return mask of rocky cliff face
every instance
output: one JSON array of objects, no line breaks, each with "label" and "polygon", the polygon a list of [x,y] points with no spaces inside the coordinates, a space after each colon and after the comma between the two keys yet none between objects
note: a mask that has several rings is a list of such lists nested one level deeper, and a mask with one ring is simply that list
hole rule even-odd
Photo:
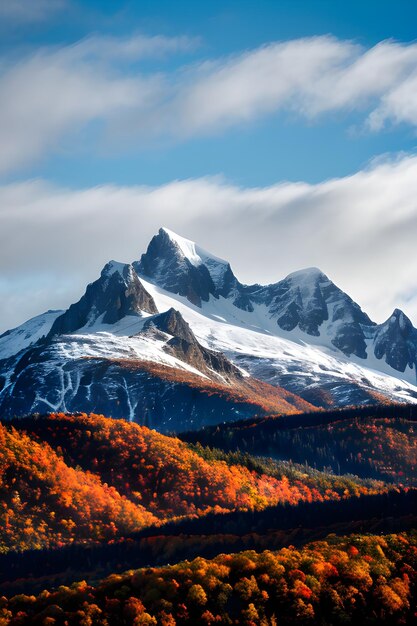
[{"label": "rocky cliff face", "polygon": [[264,304],[268,307],[270,314],[276,321],[279,328],[290,332],[297,328],[305,333],[314,337],[322,337],[324,341],[329,341],[346,356],[355,355],[362,358],[366,358],[366,344],[364,327],[368,328],[375,325],[354,301],[317,268],[308,268],[291,274],[278,283],[252,290],[252,299],[259,304]]},{"label": "rocky cliff face", "polygon": [[140,261],[133,265],[139,274],[151,279],[166,290],[186,297],[193,304],[200,306],[202,301],[208,301],[210,294],[214,294],[216,289],[208,269],[204,264],[192,262],[194,257],[190,260],[183,252],[177,240],[173,239],[166,229],[160,229],[159,233],[151,240],[146,253],[142,255]]},{"label": "rocky cliff face", "polygon": [[220,352],[216,352],[203,347],[197,340],[189,325],[178,311],[172,308],[167,311],[151,318],[145,323],[142,333],[148,333],[156,330],[165,334],[171,336],[165,344],[165,350],[180,360],[188,364],[200,372],[206,375],[210,378],[221,379],[227,381],[240,380],[242,377],[240,370],[236,367]]},{"label": "rocky cliff face", "polygon": [[55,320],[50,332],[50,336],[68,333],[87,327],[91,327],[99,320],[104,324],[113,324],[127,315],[138,315],[143,312],[152,313],[157,313],[157,308],[150,294],[145,290],[132,265],[118,263],[112,260],[104,267],[98,280],[88,285],[85,293],[78,302],[70,306],[68,310]]},{"label": "rocky cliff face", "polygon": [[252,310],[252,306],[246,294],[245,287],[235,278],[229,263],[207,252],[191,241],[181,237],[166,228],[161,228],[151,241],[146,252],[134,266],[138,274],[154,282],[168,291],[184,296],[194,305],[201,307],[202,303],[209,301],[210,296],[217,298],[222,297],[231,299],[235,306],[244,310]]},{"label": "rocky cliff face", "polygon": [[386,322],[376,327],[373,342],[374,353],[377,359],[383,359],[389,365],[400,372],[404,372],[408,367],[416,369],[417,365],[417,331],[413,326],[408,317],[399,309],[395,309],[393,313]]}]

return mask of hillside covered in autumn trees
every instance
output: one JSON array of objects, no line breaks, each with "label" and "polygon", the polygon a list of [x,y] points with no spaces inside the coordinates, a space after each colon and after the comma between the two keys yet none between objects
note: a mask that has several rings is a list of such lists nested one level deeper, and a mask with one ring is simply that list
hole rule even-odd
[{"label": "hillside covered in autumn trees", "polygon": [[253,455],[269,456],[277,460],[285,460],[341,475],[354,474],[364,478],[373,478],[398,484],[417,485],[417,407],[402,405],[384,405],[379,407],[362,407],[320,412],[291,417],[275,416],[243,421],[206,428],[197,433],[191,432],[179,435],[185,441],[220,449],[228,452],[238,450]]},{"label": "hillside covered in autumn trees", "polygon": [[154,625],[168,626],[206,624],[259,626],[298,625],[323,626],[327,624],[338,626],[354,624],[373,625],[415,624],[417,620],[417,540],[415,533],[381,536],[353,535],[342,538],[331,536],[325,541],[311,543],[300,549],[290,546],[277,552],[267,551],[260,552],[246,551],[235,554],[223,554],[212,560],[198,558],[167,567],[141,569],[111,576],[95,585],[83,581],[35,595],[20,594],[9,599],[0,598],[0,623],[5,626],[31,623],[35,624],[91,626]]},{"label": "hillside covered in autumn trees", "polygon": [[1,551],[60,546],[74,542],[100,541],[125,536],[144,527],[160,524],[168,520],[238,510],[261,510],[274,504],[337,500],[360,494],[383,493],[387,488],[383,482],[362,480],[297,470],[285,464],[269,464],[212,451],[184,443],[178,439],[165,436],[133,423],[96,416],[53,414],[48,416],[16,420],[13,425],[0,424],[1,512],[0,547]]},{"label": "hillside covered in autumn trees", "polygon": [[[0,422],[0,597],[0,626],[16,626],[27,623],[96,625],[121,624],[288,624],[351,624],[361,616],[367,625],[413,623],[417,542],[414,532],[417,516],[415,416],[387,407],[312,413],[248,420],[169,437],[138,424],[97,415],[54,413]],[[123,573],[125,569],[146,565],[160,567]],[[397,533],[384,537],[357,533],[367,533]],[[335,536],[353,532],[343,540]],[[112,572],[110,578],[92,584]],[[165,567],[185,558],[190,560]],[[72,583],[84,577],[88,582]]]}]

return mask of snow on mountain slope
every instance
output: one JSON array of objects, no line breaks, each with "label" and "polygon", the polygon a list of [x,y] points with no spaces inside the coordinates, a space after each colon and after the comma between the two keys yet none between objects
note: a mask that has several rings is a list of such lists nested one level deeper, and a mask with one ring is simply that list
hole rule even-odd
[{"label": "snow on mountain slope", "polygon": [[332,344],[346,356],[355,355],[366,359],[365,329],[375,325],[354,301],[317,268],[307,268],[293,273],[277,283],[263,287],[251,288],[251,299],[256,302],[266,304],[269,309],[270,316],[274,318],[278,327],[283,330],[288,331],[298,329],[313,337],[321,337],[328,338]]},{"label": "snow on mountain slope", "polygon": [[0,360],[0,415],[5,419],[39,412],[60,411],[98,412],[116,418],[126,418],[165,432],[187,430],[267,413],[293,413],[299,410],[314,410],[313,406],[290,392],[270,386],[243,375],[224,355],[201,346],[192,331],[179,312],[169,308],[166,312],[154,314],[128,315],[113,324],[105,324],[102,320],[69,334],[59,335],[55,334],[7,359]]},{"label": "snow on mountain slope", "polygon": [[211,295],[229,297],[239,308],[251,310],[251,304],[245,293],[245,287],[239,283],[232,271],[229,263],[206,251],[193,242],[178,235],[166,228],[161,228],[158,233],[152,239],[145,254],[142,254],[140,261],[133,263],[134,267],[138,274],[156,283],[171,292],[186,296],[191,303],[201,306],[201,302],[207,302]]},{"label": "snow on mountain slope", "polygon": [[[227,262],[205,251],[193,242],[163,227],[152,240],[139,262],[128,264],[111,261],[103,268],[100,277],[86,288],[85,294],[62,314],[41,316],[0,337],[0,405],[12,415],[49,406],[53,411],[63,407],[73,410],[99,410],[112,414],[126,409],[131,417],[145,406],[155,411],[155,402],[145,398],[147,385],[144,364],[177,372],[176,399],[181,404],[178,381],[186,375],[200,381],[208,380],[232,389],[251,376],[293,393],[289,406],[301,398],[310,405],[325,406],[368,403],[383,399],[417,401],[416,371],[417,351],[417,331],[402,312],[396,310],[384,324],[376,325],[354,301],[317,268],[310,268],[293,273],[274,284],[246,286],[238,281]],[[42,335],[47,335],[44,341],[35,343]],[[230,414],[223,405],[222,414]],[[192,392],[187,401],[192,406]],[[134,378],[140,368],[140,379]]]},{"label": "snow on mountain slope", "polygon": [[167,229],[160,229],[159,233],[152,239],[146,252],[134,266],[140,277],[172,293],[185,297],[188,302],[200,308],[206,314],[216,316],[249,328],[257,327],[263,332],[316,346],[361,364],[415,384],[417,364],[417,331],[402,312],[396,312],[383,325],[376,325],[354,301],[317,268],[308,268],[294,272],[276,283],[268,285],[242,285],[234,275],[228,263],[203,250],[193,242],[179,236]]},{"label": "snow on mountain slope", "polygon": [[[184,260],[188,260],[193,267],[199,267],[203,265],[207,266],[211,277],[215,286],[219,286],[229,265],[226,261],[206,251],[194,242],[179,235],[164,226],[159,232],[159,237],[166,236],[170,243],[176,248],[175,253],[182,257]],[[162,279],[161,273],[155,278]]]},{"label": "snow on mountain slope", "polygon": [[104,313],[93,323],[69,334],[56,336],[51,346],[55,361],[64,363],[71,360],[83,359],[97,359],[142,361],[186,371],[204,379],[210,378],[227,383],[227,375],[242,376],[241,372],[222,356],[200,345],[186,322],[178,311],[168,308],[167,312],[152,314],[144,312],[139,315],[127,315],[111,325],[103,322]]},{"label": "snow on mountain slope", "polygon": [[7,331],[0,336],[0,359],[4,359],[14,355],[33,344],[42,337],[47,335],[56,319],[64,312],[60,310],[50,310],[29,320],[16,328]]},{"label": "snow on mountain slope", "polygon": [[213,279],[227,267],[228,263],[224,260],[204,250],[194,242],[175,233],[171,230],[165,227],[161,228],[178,247],[185,258],[186,258],[195,266],[197,266],[209,263],[212,267],[221,266],[218,271],[211,274]]},{"label": "snow on mountain slope", "polygon": [[137,321],[130,316],[123,319],[127,323],[118,325],[117,333],[99,331],[95,333],[62,335],[58,341],[52,344],[55,360],[65,363],[71,360],[83,359],[89,359],[128,360],[147,361],[190,372],[200,377],[206,378],[205,374],[183,361],[177,358],[165,350],[166,343],[171,337],[167,335],[158,337],[138,334],[126,334],[134,330],[139,334],[145,320]]},{"label": "snow on mountain slope", "polygon": [[[291,393],[251,380],[247,382],[243,374],[224,355],[200,345],[191,329],[179,312],[171,308],[161,313],[141,282],[132,266],[112,261],[105,266],[99,278],[88,286],[82,298],[62,314],[57,313],[44,330],[42,339],[30,345],[30,337],[25,337],[26,343],[14,341],[13,350],[0,352],[0,415],[5,418],[39,412],[58,411],[93,411],[116,417],[124,417],[163,430],[187,429],[272,411],[295,412],[299,406],[307,410],[314,408]],[[33,331],[39,330],[33,322],[28,325]],[[33,338],[41,335],[34,332]],[[10,333],[5,337],[10,342]]]},{"label": "snow on mountain slope", "polygon": [[302,396],[303,389],[325,387],[338,397],[334,398],[338,404],[360,402],[363,395],[361,390],[385,394],[394,399],[417,402],[417,386],[408,381],[362,365],[359,358],[354,360],[343,356],[329,341],[326,347],[319,343],[320,338],[316,338],[317,346],[312,342],[311,337],[302,331],[286,332],[278,329],[266,305],[257,305],[252,313],[236,308],[228,299],[214,297],[200,307],[191,304],[186,297],[172,294],[149,282],[142,279],[145,288],[152,296],[160,312],[173,307],[178,310],[187,321],[200,342],[209,348],[221,351],[235,363],[253,375],[272,384],[278,384]]},{"label": "snow on mountain slope", "polygon": [[71,305],[54,323],[50,331],[51,336],[73,332],[85,327],[93,327],[99,319],[107,325],[114,324],[128,315],[140,315],[144,313],[156,313],[157,309],[154,302],[141,283],[132,265],[111,261],[106,264],[97,280],[87,286],[85,293],[78,302]]}]

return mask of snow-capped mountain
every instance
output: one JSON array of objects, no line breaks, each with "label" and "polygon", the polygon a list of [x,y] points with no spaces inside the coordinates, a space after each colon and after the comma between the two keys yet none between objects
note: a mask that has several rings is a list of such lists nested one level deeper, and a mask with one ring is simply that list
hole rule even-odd
[{"label": "snow-capped mountain", "polygon": [[369,318],[353,300],[333,283],[329,278],[316,268],[309,268],[291,274],[278,283],[257,289],[251,288],[251,297],[254,302],[266,305],[270,315],[280,329],[287,331],[298,329],[309,335],[316,337],[328,337],[333,345],[347,356],[354,355],[366,359],[366,345],[364,329],[374,325]]},{"label": "snow-capped mountain", "polygon": [[49,312],[0,337],[0,412],[4,417],[51,410],[94,411],[147,423],[161,430],[179,430],[262,413],[314,409],[314,407],[374,402],[381,399],[417,401],[416,371],[417,351],[417,332],[408,318],[398,309],[384,324],[376,325],[352,299],[316,267],[298,271],[271,285],[244,285],[235,277],[229,263],[205,251],[193,242],[162,227],[138,262],[128,264],[112,261],[104,267],[99,278],[88,286],[84,295],[65,312]]},{"label": "snow-capped mountain", "polygon": [[[285,389],[280,390],[254,380],[238,368],[223,354],[200,344],[189,325],[178,310],[164,306],[160,310],[131,265],[112,262],[105,266],[99,278],[88,286],[84,295],[66,311],[44,316],[36,323],[32,321],[6,334],[3,340],[5,344],[0,363],[0,414],[5,418],[37,412],[62,411],[91,411],[138,421],[161,431],[183,430],[268,412],[290,412],[315,408]],[[30,328],[36,333],[36,341],[30,341]]]},{"label": "snow-capped mountain", "polygon": [[[244,318],[244,325],[251,326],[255,320],[260,329],[275,335],[334,350],[348,357],[358,357],[366,367],[368,361],[371,367],[415,383],[416,379],[417,345],[417,331],[404,313],[397,309],[385,324],[378,325],[344,292],[317,268],[309,268],[297,271],[276,283],[264,286],[258,285],[242,285],[234,275],[229,263],[203,250],[193,242],[183,238],[162,227],[149,245],[148,250],[134,266],[140,276],[165,290],[185,297],[204,312],[209,310],[216,299],[227,315],[230,303],[237,309],[253,314]],[[197,271],[200,280],[194,279]]]},{"label": "snow-capped mountain", "polygon": [[193,242],[178,235],[166,228],[161,228],[158,233],[151,241],[145,254],[142,255],[140,261],[133,264],[138,274],[150,280],[168,291],[185,296],[193,304],[201,306],[203,302],[209,302],[210,297],[222,297],[230,299],[235,306],[244,310],[253,310],[246,293],[247,288],[240,283],[234,275],[228,262],[209,253]]},{"label": "snow-capped mountain", "polygon": [[408,369],[416,371],[416,362],[417,332],[408,317],[399,309],[395,309],[392,315],[381,325],[377,326],[373,335],[373,346],[374,354],[377,359],[382,359],[392,368],[400,372],[404,372]]},{"label": "snow-capped mountain", "polygon": [[70,333],[84,327],[89,328],[99,321],[104,324],[109,325],[114,324],[126,316],[144,313],[156,313],[157,309],[152,297],[147,293],[131,265],[110,261],[103,269],[99,278],[94,282],[88,285],[85,293],[77,303],[71,305],[68,310],[55,320],[50,331],[51,336]]}]

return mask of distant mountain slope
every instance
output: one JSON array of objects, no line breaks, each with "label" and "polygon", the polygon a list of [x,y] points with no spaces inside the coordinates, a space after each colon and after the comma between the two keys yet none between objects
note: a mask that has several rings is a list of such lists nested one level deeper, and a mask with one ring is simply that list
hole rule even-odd
[{"label": "distant mountain slope", "polygon": [[29,320],[23,324],[0,335],[0,359],[8,358],[29,347],[35,343],[41,338],[47,335],[56,319],[64,313],[58,309],[57,311],[48,311]]},{"label": "distant mountain slope", "polygon": [[316,268],[308,268],[292,273],[279,283],[259,288],[251,288],[251,297],[257,304],[266,306],[271,317],[280,329],[287,331],[298,329],[309,335],[316,337],[321,336],[347,356],[355,355],[361,358],[366,358],[366,342],[364,329],[375,325],[353,300],[333,283],[329,278]]}]

